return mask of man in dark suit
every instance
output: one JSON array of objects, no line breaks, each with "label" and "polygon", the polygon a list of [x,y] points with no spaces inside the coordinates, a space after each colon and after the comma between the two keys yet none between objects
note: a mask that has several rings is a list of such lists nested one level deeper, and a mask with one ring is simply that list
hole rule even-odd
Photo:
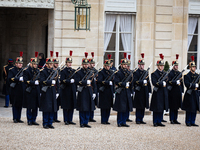
[{"label": "man in dark suit", "polygon": [[168,85],[172,87],[170,90],[168,89],[169,108],[170,110],[169,115],[171,123],[172,124],[181,124],[177,121],[178,115],[178,109],[181,108],[182,104],[182,96],[184,92],[184,90],[182,76],[177,80],[175,81],[176,80],[172,80],[182,72],[179,72],[178,69],[178,59],[179,55],[177,53],[176,57],[176,61],[174,61],[172,62],[173,68],[169,74],[168,77]]},{"label": "man in dark suit", "polygon": [[163,58],[165,57],[161,54],[160,53],[161,60],[158,60],[157,63],[157,70],[155,71],[151,74],[151,78],[153,86],[158,88],[158,90],[157,91],[153,90],[152,98],[151,99],[150,110],[153,111],[153,123],[154,127],[160,126],[164,127],[165,125],[161,123],[163,118],[163,114],[164,110],[168,111],[168,92],[166,86],[167,78],[166,80],[161,82],[161,81],[158,80],[166,73],[163,71],[164,67],[164,63]]},{"label": "man in dark suit", "polygon": [[[28,125],[39,125],[36,121],[36,116],[37,118],[39,104],[40,94],[39,78],[36,79],[36,77],[39,73],[39,69],[37,67],[38,62],[37,61],[38,52],[35,52],[35,58],[31,58],[30,62],[30,66],[23,72],[24,82],[26,86],[24,102],[23,107],[27,108],[27,121]],[[31,90],[28,90],[28,88],[31,88]]]},{"label": "man in dark suit", "polygon": [[76,87],[75,83],[74,76],[72,76],[75,72],[75,70],[71,68],[72,62],[72,57],[71,59],[72,53],[72,51],[70,51],[70,57],[67,57],[66,60],[66,67],[61,71],[60,82],[61,83],[60,90],[61,108],[63,108],[63,112],[64,120],[65,125],[69,125],[70,124],[74,125],[77,123],[72,122],[73,118],[73,114],[74,110],[76,107]]},{"label": "man in dark suit", "polygon": [[7,81],[9,70],[9,69],[13,67],[13,60],[12,59],[8,59],[8,64],[3,67],[3,77],[4,81],[2,94],[6,95],[5,96],[5,106],[3,107],[7,108],[9,105],[10,98],[9,97],[9,86],[8,82],[10,81]]},{"label": "man in dark suit", "polygon": [[[185,122],[188,127],[193,126],[197,126],[199,125],[195,124],[196,116],[197,111],[200,111],[199,100],[199,95],[198,90],[200,89],[199,86],[199,79],[196,83],[192,82],[200,75],[195,72],[196,70],[196,65],[194,61],[194,56],[191,56],[192,60],[193,61],[189,63],[190,72],[187,73],[189,74],[184,75],[184,83],[187,89],[184,96],[182,107],[182,109],[186,111],[186,115]],[[187,92],[190,90],[192,90],[192,92],[190,93]]]},{"label": "man in dark suit", "polygon": [[149,75],[147,73],[147,75],[144,79],[140,78],[146,73],[146,70],[144,70],[144,64],[145,66],[144,57],[144,53],[141,54],[142,58],[143,59],[138,60],[138,68],[134,74],[134,84],[135,96],[133,102],[133,107],[136,108],[136,124],[147,124],[143,121],[145,110],[145,108],[149,109],[149,96],[151,93],[151,87],[149,79]]}]

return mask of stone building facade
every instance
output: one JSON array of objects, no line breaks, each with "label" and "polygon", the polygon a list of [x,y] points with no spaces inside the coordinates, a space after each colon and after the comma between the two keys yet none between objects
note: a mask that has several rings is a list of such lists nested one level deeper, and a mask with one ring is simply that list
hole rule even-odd
[{"label": "stone building facade", "polygon": [[[69,54],[69,50],[73,50],[73,66],[76,67],[80,66],[81,60],[84,56],[84,52],[88,52],[91,58],[90,52],[95,52],[95,59],[98,63],[97,68],[102,67],[103,61],[107,54],[111,53],[115,61],[115,66],[117,67],[124,51],[131,55],[132,68],[136,66],[141,52],[145,52],[145,61],[147,65],[153,62],[151,72],[156,68],[155,64],[159,57],[159,53],[163,53],[167,62],[171,63],[177,53],[180,55],[179,59],[180,69],[186,66],[189,60],[189,56],[194,54],[196,59],[198,71],[200,62],[198,56],[200,56],[200,40],[198,33],[198,27],[200,29],[200,21],[199,17],[200,11],[200,0],[117,0],[86,0],[91,6],[91,12],[90,31],[86,31],[82,30],[78,31],[74,31],[74,6],[70,0],[2,0],[0,4],[0,67],[2,72],[2,68],[6,63],[8,58],[15,58],[19,55],[19,51],[24,51],[24,63],[27,64],[30,58],[34,56],[35,51],[43,52],[45,56],[49,56],[49,51],[52,50],[59,53],[59,57],[60,61],[64,61]],[[195,24],[195,32],[188,34],[188,27],[189,17],[196,17],[198,23]],[[192,36],[191,45],[188,49],[188,36]],[[2,75],[0,79],[2,84]]]}]

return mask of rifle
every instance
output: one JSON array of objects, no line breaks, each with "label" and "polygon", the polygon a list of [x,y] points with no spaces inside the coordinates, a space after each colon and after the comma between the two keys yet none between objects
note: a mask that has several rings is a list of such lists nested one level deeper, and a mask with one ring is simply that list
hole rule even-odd
[{"label": "rifle", "polygon": [[[124,77],[125,78],[121,81],[123,82],[128,82],[131,78],[133,73],[136,71],[137,67],[135,68],[133,69],[135,70],[130,71],[129,75]],[[116,93],[120,94],[123,88],[124,87],[120,87],[116,88]]]},{"label": "rifle", "polygon": [[[89,79],[94,73],[94,69],[91,70],[90,69],[82,79],[81,82],[86,81],[84,80],[89,80]],[[85,86],[78,86],[77,89],[78,92],[82,92],[82,91],[84,87]],[[99,70],[100,70],[100,69],[99,68]],[[98,72],[97,71],[97,73],[98,73]]]},{"label": "rifle", "polygon": [[[200,74],[198,74],[198,76],[194,79],[192,83],[194,84],[198,83],[200,78]],[[186,92],[190,95],[191,95],[192,91],[192,89],[190,89]],[[196,91],[196,88],[195,89]]]},{"label": "rifle", "polygon": [[[63,63],[63,62],[59,65],[58,69],[57,67],[55,71],[54,69],[45,81],[46,82],[49,80],[53,80],[57,75],[59,71],[61,66]],[[42,89],[43,92],[46,92],[49,86],[43,86]]]},{"label": "rifle", "polygon": [[[43,69],[46,64],[46,62],[41,69],[37,72],[36,73],[31,80],[34,81],[38,80],[40,75],[40,71]],[[26,88],[26,92],[31,93],[32,87],[33,86],[29,86]]]},{"label": "rifle", "polygon": [[[147,77],[148,73],[148,71],[149,71],[152,64],[153,63],[151,63],[147,70],[143,72],[142,76],[140,77],[139,81],[142,80],[142,81]],[[138,91],[142,90],[141,89],[141,86],[138,85],[137,84],[135,89]]]},{"label": "rifle", "polygon": [[[183,70],[172,79],[172,82],[176,82],[179,78],[181,78],[183,73],[186,69],[188,66],[188,64]],[[167,88],[170,92],[173,86],[170,85],[167,87]]]},{"label": "rifle", "polygon": [[[72,79],[72,78],[76,73],[76,72],[80,70],[80,67],[79,67],[72,73],[71,77],[70,75],[68,79]],[[60,86],[60,88],[65,89],[66,85],[67,84],[62,83]]]},{"label": "rifle", "polygon": [[[19,78],[23,75],[23,71],[28,68],[28,67],[30,63],[28,63],[26,67],[23,69],[23,68],[16,74],[14,78]],[[16,85],[15,81],[14,83],[13,81],[10,85],[10,87],[14,88]]]},{"label": "rifle", "polygon": [[[167,77],[171,70],[173,66],[171,66],[168,70],[168,71],[163,74],[158,80],[158,82],[163,82]],[[155,87],[155,85],[153,90],[156,92],[158,91],[159,87]]]},{"label": "rifle", "polygon": [[[112,71],[112,74],[105,79],[105,81],[109,81],[112,80],[112,79],[116,72],[119,72],[117,71],[113,72],[115,71]],[[102,86],[98,89],[103,92],[105,90],[105,86]],[[111,72],[111,71],[110,70],[110,72]]]}]

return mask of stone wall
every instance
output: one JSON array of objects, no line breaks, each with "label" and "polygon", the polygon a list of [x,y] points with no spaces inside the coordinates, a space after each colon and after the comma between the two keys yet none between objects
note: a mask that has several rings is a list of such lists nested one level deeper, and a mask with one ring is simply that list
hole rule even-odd
[{"label": "stone wall", "polygon": [[90,23],[91,31],[75,31],[74,28],[74,6],[71,1],[72,0],[55,0],[55,32],[54,47],[54,51],[58,51],[60,54],[60,61],[64,61],[66,57],[70,56],[69,55],[69,51],[73,49],[73,66],[75,67],[80,66],[82,58],[84,57],[84,52],[88,52],[89,53],[89,57],[91,57],[91,52],[95,52],[95,61],[98,62],[98,67],[102,67],[103,61],[103,57],[104,35],[104,1],[102,0],[88,0],[88,3],[91,4],[91,21]]}]

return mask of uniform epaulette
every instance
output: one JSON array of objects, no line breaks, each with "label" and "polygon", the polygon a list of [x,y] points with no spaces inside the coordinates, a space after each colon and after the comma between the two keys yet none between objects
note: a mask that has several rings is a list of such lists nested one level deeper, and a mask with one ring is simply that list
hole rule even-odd
[{"label": "uniform epaulette", "polygon": [[184,76],[188,74],[189,73],[185,73]]},{"label": "uniform epaulette", "polygon": [[152,74],[156,71],[154,71],[150,74]]},{"label": "uniform epaulette", "polygon": [[6,65],[2,67],[4,67],[4,68],[8,66],[9,65]]},{"label": "uniform epaulette", "polygon": [[14,67],[10,68],[8,69],[10,70],[14,68]]}]

